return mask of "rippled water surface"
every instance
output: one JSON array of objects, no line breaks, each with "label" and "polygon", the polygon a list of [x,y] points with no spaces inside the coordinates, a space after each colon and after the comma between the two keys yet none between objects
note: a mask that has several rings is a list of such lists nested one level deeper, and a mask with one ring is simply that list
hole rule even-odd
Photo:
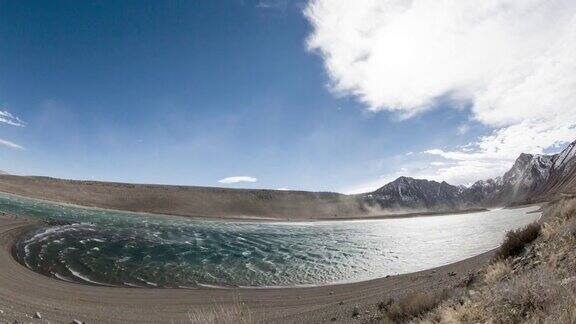
[{"label": "rippled water surface", "polygon": [[61,225],[47,226],[23,238],[16,246],[16,255],[20,262],[35,271],[64,280],[96,284],[144,287],[251,286],[283,286],[314,285],[365,280],[392,274],[412,272],[450,263],[481,253],[497,246],[507,230],[519,227],[534,221],[541,215],[533,212],[539,207],[496,210],[476,213],[427,217],[379,220],[310,222],[291,223],[281,222],[272,223],[195,220],[181,218],[89,209],[54,204],[10,196],[0,195],[0,210],[46,220],[59,221]]}]

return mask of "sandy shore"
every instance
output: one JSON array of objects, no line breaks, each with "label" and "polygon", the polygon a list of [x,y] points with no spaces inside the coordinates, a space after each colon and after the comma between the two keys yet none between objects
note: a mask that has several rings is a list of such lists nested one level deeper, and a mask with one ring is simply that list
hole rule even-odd
[{"label": "sandy shore", "polygon": [[[356,283],[318,287],[265,289],[149,289],[98,287],[65,282],[40,275],[24,267],[13,259],[11,252],[14,241],[21,235],[37,226],[36,222],[2,216],[0,222],[0,316],[3,321],[69,323],[74,319],[90,323],[190,323],[189,313],[195,313],[202,309],[209,311],[216,309],[231,308],[240,300],[245,303],[253,318],[265,322],[303,322],[307,323],[330,322],[346,322],[366,320],[371,314],[376,314],[378,302],[414,291],[423,291],[455,286],[465,276],[487,262],[493,252],[488,252],[472,258],[431,270]],[[351,315],[354,306],[359,306],[363,314],[354,320]],[[33,319],[34,312],[40,312],[42,320]],[[452,271],[457,275],[449,275]]]}]

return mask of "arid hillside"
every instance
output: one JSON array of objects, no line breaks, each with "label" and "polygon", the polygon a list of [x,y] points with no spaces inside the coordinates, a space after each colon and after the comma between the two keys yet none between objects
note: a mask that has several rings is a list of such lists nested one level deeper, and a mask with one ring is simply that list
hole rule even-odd
[{"label": "arid hillside", "polygon": [[285,219],[334,219],[346,217],[364,216],[368,213],[357,198],[336,193],[293,191],[234,189],[202,187],[157,185],[115,183],[107,182],[65,180],[45,177],[30,177],[7,175],[0,175],[0,191],[13,194],[34,198],[94,207],[185,216],[239,218],[243,217]]}]

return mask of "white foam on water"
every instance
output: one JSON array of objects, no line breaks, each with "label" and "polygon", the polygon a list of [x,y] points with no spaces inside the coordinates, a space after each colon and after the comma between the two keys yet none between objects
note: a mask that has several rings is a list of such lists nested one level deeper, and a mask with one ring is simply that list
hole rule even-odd
[{"label": "white foam on water", "polygon": [[151,282],[145,280],[140,277],[135,277],[136,279],[141,281],[149,285],[156,287],[158,287],[158,284]]},{"label": "white foam on water", "polygon": [[92,283],[97,285],[112,286],[114,285],[112,285],[96,281],[93,280],[79,272],[75,270],[68,266],[66,266],[66,269],[76,277],[84,281]]},{"label": "white foam on water", "polygon": [[70,282],[74,283],[72,282],[75,282],[63,276],[56,272],[51,272],[51,274],[52,274],[57,278],[64,281]]}]

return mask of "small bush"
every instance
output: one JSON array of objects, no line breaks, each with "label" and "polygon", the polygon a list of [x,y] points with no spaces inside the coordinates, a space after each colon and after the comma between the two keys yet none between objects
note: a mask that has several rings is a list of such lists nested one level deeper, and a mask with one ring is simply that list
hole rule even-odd
[{"label": "small bush", "polygon": [[500,260],[519,255],[523,251],[525,246],[535,240],[540,234],[541,228],[540,224],[536,223],[532,223],[521,229],[509,231],[506,235],[505,239],[501,246],[496,253],[495,258],[498,260]]},{"label": "small bush", "polygon": [[437,307],[441,302],[447,299],[448,295],[447,291],[444,290],[439,292],[432,292],[428,293],[420,292],[408,295],[403,297],[389,306],[387,314],[388,318],[396,322],[403,322],[423,315]]}]

